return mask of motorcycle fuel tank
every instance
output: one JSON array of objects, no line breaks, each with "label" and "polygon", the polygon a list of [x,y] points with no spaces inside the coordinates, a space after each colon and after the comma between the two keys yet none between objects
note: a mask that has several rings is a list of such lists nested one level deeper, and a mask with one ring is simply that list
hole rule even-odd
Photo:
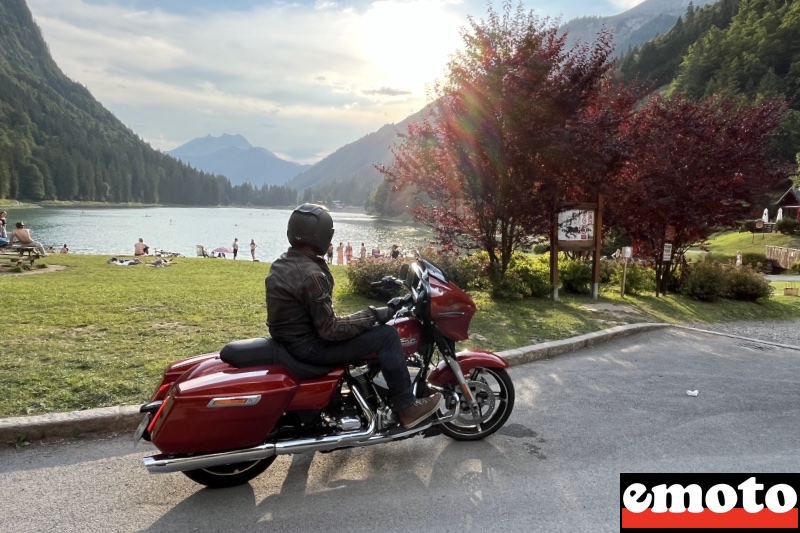
[{"label": "motorcycle fuel tank", "polygon": [[176,380],[155,419],[151,431],[151,440],[162,452],[167,454],[216,452],[261,444],[291,401],[298,388],[298,382],[280,366],[263,366],[238,369],[218,359],[214,358],[203,361]]}]

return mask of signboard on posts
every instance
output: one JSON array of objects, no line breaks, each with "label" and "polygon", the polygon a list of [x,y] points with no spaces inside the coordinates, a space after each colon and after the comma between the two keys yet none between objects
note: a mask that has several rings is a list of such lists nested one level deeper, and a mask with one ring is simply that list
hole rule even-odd
[{"label": "signboard on posts", "polygon": [[662,259],[664,262],[670,262],[672,257],[672,243],[665,243],[664,246],[663,254]]},{"label": "signboard on posts", "polygon": [[563,250],[590,250],[594,249],[595,243],[595,210],[573,209],[558,212],[558,227],[557,231],[559,248]]}]

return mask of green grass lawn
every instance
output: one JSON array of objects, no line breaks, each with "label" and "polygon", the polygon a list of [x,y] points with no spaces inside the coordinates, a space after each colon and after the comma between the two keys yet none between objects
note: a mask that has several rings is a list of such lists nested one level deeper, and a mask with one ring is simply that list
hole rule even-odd
[{"label": "green grass lawn", "polygon": [[[178,259],[173,266],[158,269],[143,265],[123,267],[106,264],[106,256],[53,255],[44,260],[47,264],[67,266],[63,271],[26,275],[0,275],[3,325],[0,334],[0,417],[77,410],[103,406],[137,404],[148,400],[165,365],[175,359],[218,350],[231,340],[267,335],[264,280],[269,263],[192,258]],[[603,293],[600,304],[621,304],[635,313],[591,310],[592,299],[562,294],[559,302],[539,299],[496,302],[481,292],[471,294],[479,307],[471,328],[474,338],[459,345],[498,351],[595,331],[625,323],[657,321],[692,322],[800,318],[800,298],[785,297],[780,286],[772,300],[758,304],[724,301],[711,305],[676,296],[661,297],[643,296],[620,298],[615,288]],[[347,313],[377,303],[349,293],[344,267],[332,267],[338,285],[334,298],[338,313]]]},{"label": "green grass lawn", "polygon": [[[709,241],[709,252],[716,255],[725,255],[734,259],[738,250],[744,254],[751,253],[757,253],[764,254],[766,245],[793,248],[800,248],[800,238],[787,235],[780,235],[776,233],[772,233],[762,234],[758,233],[752,234],[748,232],[731,231],[713,235]],[[691,249],[690,252],[700,252],[700,249]]]}]

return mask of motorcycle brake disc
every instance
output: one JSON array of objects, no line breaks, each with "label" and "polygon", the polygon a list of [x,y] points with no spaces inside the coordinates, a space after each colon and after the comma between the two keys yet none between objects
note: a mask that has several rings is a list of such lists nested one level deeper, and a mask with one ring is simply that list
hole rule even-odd
[{"label": "motorcycle brake disc", "polygon": [[494,411],[496,399],[494,393],[486,382],[482,381],[466,381],[478,405],[480,414],[477,418],[472,413],[466,400],[462,400],[459,416],[452,422],[456,425],[463,426],[473,426],[486,421],[491,416]]}]

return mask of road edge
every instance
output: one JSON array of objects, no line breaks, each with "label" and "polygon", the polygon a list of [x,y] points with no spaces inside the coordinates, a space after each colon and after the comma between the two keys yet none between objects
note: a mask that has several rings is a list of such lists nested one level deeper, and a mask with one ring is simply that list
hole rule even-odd
[{"label": "road edge", "polygon": [[[0,419],[0,444],[13,444],[51,438],[74,438],[93,433],[109,433],[121,431],[133,431],[140,420],[139,406],[116,406],[69,412]],[[688,326],[664,323],[640,323],[619,326],[566,339],[554,341],[498,352],[511,366],[515,366],[545,359],[550,359],[601,343],[612,341],[617,339],[663,328],[674,328],[741,339],[755,343],[766,344],[800,351],[800,347],[787,345],[725,333],[710,331]]]}]

